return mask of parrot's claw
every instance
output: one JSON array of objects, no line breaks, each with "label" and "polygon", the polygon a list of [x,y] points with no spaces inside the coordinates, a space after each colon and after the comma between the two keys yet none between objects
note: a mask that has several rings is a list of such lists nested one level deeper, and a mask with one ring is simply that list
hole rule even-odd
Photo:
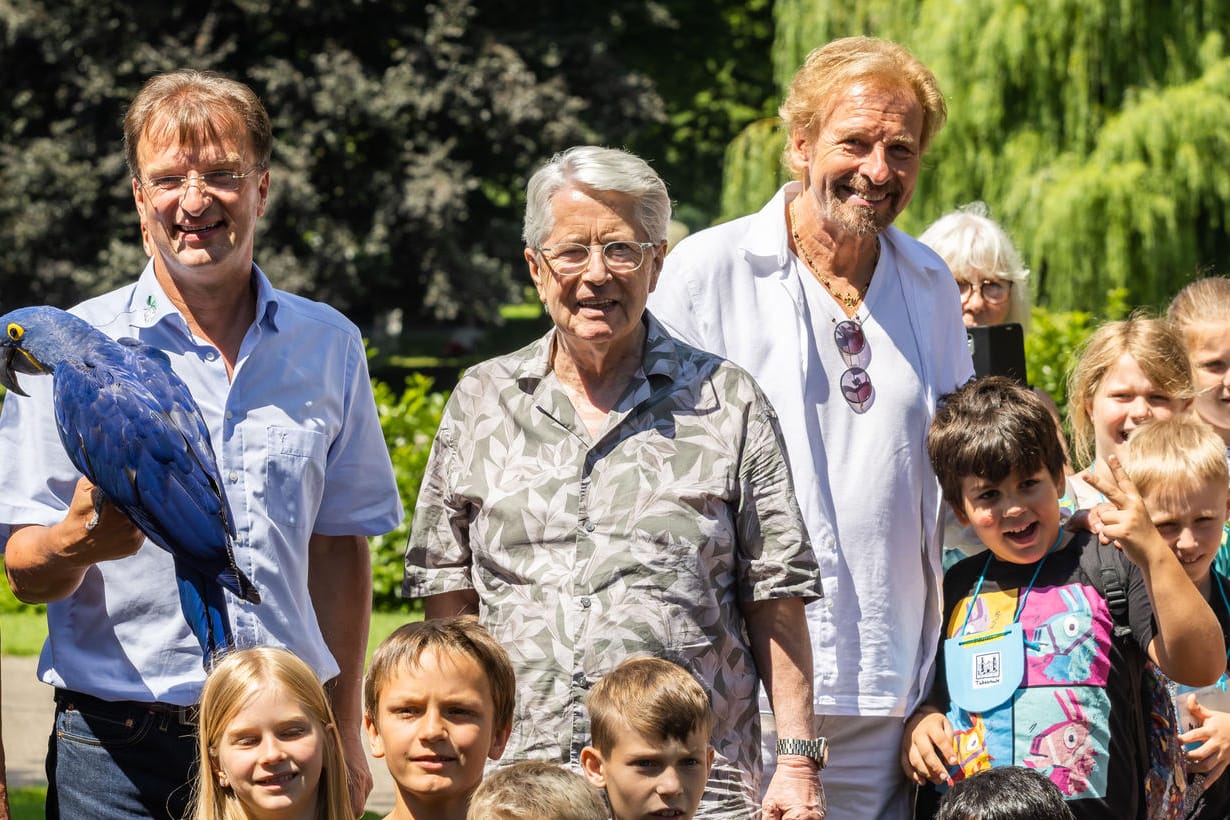
[{"label": "parrot's claw", "polygon": [[92,532],[98,525],[101,517],[102,507],[104,499],[99,489],[96,486],[91,492],[93,503],[93,513],[90,519],[86,522],[85,526],[86,532]]}]

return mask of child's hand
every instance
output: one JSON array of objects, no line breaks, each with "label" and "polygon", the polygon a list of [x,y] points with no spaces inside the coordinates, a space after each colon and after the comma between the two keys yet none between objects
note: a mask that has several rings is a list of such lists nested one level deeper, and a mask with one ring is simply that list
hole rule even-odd
[{"label": "child's hand", "polygon": [[1123,551],[1137,566],[1145,564],[1151,552],[1159,547],[1169,551],[1153,523],[1139,492],[1124,470],[1117,455],[1111,454],[1105,459],[1113,478],[1109,481],[1099,478],[1091,469],[1081,475],[1089,484],[1105,496],[1109,503],[1097,506],[1099,522],[1090,521],[1090,530],[1098,535],[1103,543],[1110,542]]},{"label": "child's hand", "polygon": [[1102,513],[1115,510],[1114,504],[1104,502],[1087,509],[1076,510],[1068,519],[1067,526],[1069,531],[1081,530],[1096,534],[1102,544],[1106,544],[1110,542],[1109,538],[1101,532],[1102,528]]},{"label": "child's hand", "polygon": [[1187,753],[1188,772],[1207,772],[1206,787],[1211,786],[1223,773],[1230,764],[1230,714],[1207,709],[1200,704],[1194,695],[1188,695],[1188,705],[1190,713],[1198,723],[1197,727],[1179,735],[1178,740],[1184,744],[1201,742],[1199,747]]},{"label": "child's hand", "polygon": [[946,782],[951,785],[950,769],[957,764],[954,743],[954,734],[950,723],[944,714],[933,709],[925,708],[916,712],[906,723],[900,759],[903,772],[913,782],[920,785],[928,781],[935,783]]}]

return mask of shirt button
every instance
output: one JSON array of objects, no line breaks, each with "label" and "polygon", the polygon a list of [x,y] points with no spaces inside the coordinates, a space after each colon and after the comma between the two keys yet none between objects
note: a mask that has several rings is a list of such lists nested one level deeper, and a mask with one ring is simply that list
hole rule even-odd
[{"label": "shirt button", "polygon": [[584,608],[590,608],[591,604],[590,598],[586,597],[581,597],[581,606]]},{"label": "shirt button", "polygon": [[236,471],[229,472],[228,478],[231,483],[237,483],[238,479],[238,475]]},{"label": "shirt button", "polygon": [[584,529],[588,532],[593,532],[597,526],[593,522],[587,522]]},{"label": "shirt button", "polygon": [[211,361],[211,362],[217,359],[218,355],[216,351],[210,351],[206,352],[205,356],[206,360]]},{"label": "shirt button", "polygon": [[229,420],[233,419],[233,415],[234,415],[232,411],[227,410],[225,413],[225,418]]}]

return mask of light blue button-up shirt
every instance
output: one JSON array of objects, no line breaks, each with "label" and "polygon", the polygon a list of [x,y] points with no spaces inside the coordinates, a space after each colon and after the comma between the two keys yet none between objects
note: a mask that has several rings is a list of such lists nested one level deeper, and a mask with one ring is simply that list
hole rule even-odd
[{"label": "light blue button-up shirt", "polygon": [[[198,402],[208,426],[238,535],[235,560],[261,592],[262,604],[252,605],[227,595],[237,645],[283,645],[302,657],[324,681],[338,674],[338,666],[323,640],[308,591],[308,543],[310,535],[376,535],[395,529],[404,514],[376,413],[361,337],[356,327],[333,308],[274,289],[259,268],[252,269],[257,298],[256,317],[242,343],[231,380],[219,350],[193,335],[156,280],[151,263],[135,284],[80,304],[72,310],[111,337],[135,337],[166,352]],[[181,612],[171,556],[148,540],[133,557],[93,564],[72,596],[48,605],[49,636],[39,662],[39,676],[45,682],[112,700],[160,701],[181,704],[196,703],[204,677],[199,646]],[[63,451],[51,406],[51,377],[20,376],[29,398],[8,395],[0,415],[0,546],[14,525],[52,525],[63,518],[79,475]],[[357,590],[337,589],[337,596],[354,596]]]}]

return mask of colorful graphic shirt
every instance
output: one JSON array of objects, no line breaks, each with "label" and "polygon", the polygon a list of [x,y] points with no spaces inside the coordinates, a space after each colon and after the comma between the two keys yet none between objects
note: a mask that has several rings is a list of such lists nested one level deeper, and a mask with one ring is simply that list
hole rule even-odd
[{"label": "colorful graphic shirt", "polygon": [[[1144,735],[1140,685],[1144,674],[1145,648],[1154,635],[1152,612],[1143,580],[1135,566],[1112,547],[1101,548],[1085,533],[1077,533],[1045,560],[1029,593],[1020,601],[1038,565],[1002,562],[989,553],[972,556],[953,566],[944,580],[945,638],[998,632],[1010,626],[1018,613],[1023,635],[1024,669],[1019,685],[1007,692],[1002,703],[979,713],[967,712],[950,701],[944,650],[939,653],[937,676],[929,702],[945,711],[956,733],[960,761],[953,780],[996,766],[1016,765],[1032,768],[1047,776],[1060,790],[1077,818],[1134,818],[1143,809]],[[1116,637],[1113,619],[1100,585],[1093,582],[1104,562],[1125,580],[1131,636]],[[998,671],[983,664],[953,673],[983,678]],[[976,599],[971,598],[984,571],[986,575]]]}]

